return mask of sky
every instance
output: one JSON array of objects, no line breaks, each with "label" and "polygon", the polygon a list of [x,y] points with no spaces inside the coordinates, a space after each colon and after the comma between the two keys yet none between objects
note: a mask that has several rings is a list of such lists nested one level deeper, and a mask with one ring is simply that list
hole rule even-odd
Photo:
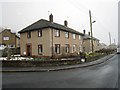
[{"label": "sky", "polygon": [[89,10],[91,10],[92,17],[92,21],[96,21],[96,22],[92,24],[93,30],[93,36],[99,39],[101,43],[104,43],[108,45],[110,44],[109,35],[109,31],[111,35],[111,40],[113,44],[115,39],[116,44],[118,40],[118,1],[120,0],[0,0],[0,27],[6,28],[10,28],[12,31],[17,33],[19,31],[31,24],[41,19],[45,19],[48,20],[51,13],[53,14],[53,21],[55,22],[63,25],[64,24],[64,20],[67,20],[68,22],[68,27],[69,27],[82,33],[85,28],[87,34],[90,30]]}]

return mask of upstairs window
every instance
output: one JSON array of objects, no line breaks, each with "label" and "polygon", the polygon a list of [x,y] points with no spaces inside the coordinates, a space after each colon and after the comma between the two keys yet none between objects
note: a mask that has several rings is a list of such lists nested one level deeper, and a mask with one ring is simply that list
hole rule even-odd
[{"label": "upstairs window", "polygon": [[55,53],[60,54],[60,44],[55,44]]},{"label": "upstairs window", "polygon": [[60,30],[55,30],[55,37],[60,37]]},{"label": "upstairs window", "polygon": [[4,39],[5,41],[10,39],[8,38],[10,37],[5,36],[7,37],[3,37],[3,41]]},{"label": "upstairs window", "polygon": [[38,30],[38,37],[42,37],[42,30]]},{"label": "upstairs window", "polygon": [[28,32],[27,34],[27,38],[31,38],[31,32]]},{"label": "upstairs window", "polygon": [[73,35],[73,39],[76,39],[76,35],[74,33]]},{"label": "upstairs window", "polygon": [[65,32],[65,38],[69,38],[69,32]]},{"label": "upstairs window", "polygon": [[43,50],[43,48],[41,44],[39,45],[38,46],[38,54],[42,54]]}]

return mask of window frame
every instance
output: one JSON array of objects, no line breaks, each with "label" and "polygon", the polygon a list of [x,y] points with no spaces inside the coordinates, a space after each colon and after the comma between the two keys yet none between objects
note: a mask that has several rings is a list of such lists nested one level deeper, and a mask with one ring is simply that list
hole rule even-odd
[{"label": "window frame", "polygon": [[42,30],[38,30],[37,33],[38,33],[38,37],[42,37]]},{"label": "window frame", "polygon": [[10,37],[9,36],[5,36],[4,35],[3,40],[6,41],[10,40]]},{"label": "window frame", "polygon": [[27,34],[27,38],[31,38],[31,31],[28,31]]},{"label": "window frame", "polygon": [[81,35],[79,35],[79,40],[81,40]]},{"label": "window frame", "polygon": [[55,44],[55,52],[56,54],[60,54],[60,44]]},{"label": "window frame", "polygon": [[60,37],[60,30],[54,30],[54,36],[56,37]]},{"label": "window frame", "polygon": [[70,52],[70,45],[69,44],[65,44],[65,52],[68,53]]},{"label": "window frame", "polygon": [[76,40],[76,34],[72,34],[74,40],[75,38]]},{"label": "window frame", "polygon": [[[76,44],[74,44],[72,49],[73,53],[77,51],[77,47]],[[75,47],[74,48],[74,46],[75,46]]]},{"label": "window frame", "polygon": [[65,32],[65,38],[69,38],[69,32]]},{"label": "window frame", "polygon": [[[43,51],[43,47],[42,44],[38,44],[38,55],[42,55]],[[39,50],[39,48],[40,48],[40,49]]]}]

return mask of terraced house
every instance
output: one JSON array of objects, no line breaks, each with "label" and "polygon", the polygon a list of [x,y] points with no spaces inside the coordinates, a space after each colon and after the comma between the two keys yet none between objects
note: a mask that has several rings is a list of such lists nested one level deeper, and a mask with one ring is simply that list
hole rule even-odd
[{"label": "terraced house", "polygon": [[[92,52],[92,48],[91,39],[90,33],[89,31],[87,35],[85,32],[86,32],[84,29],[83,34],[84,32],[83,43],[83,52],[87,53],[91,53]],[[94,52],[98,50],[102,49],[102,48],[99,42],[100,40],[94,37],[93,38],[93,50]]]},{"label": "terraced house", "polygon": [[61,25],[57,23],[54,23],[53,21],[53,17],[52,13],[49,17],[49,21],[47,20],[42,19],[32,24],[20,31],[19,31],[21,39],[20,37],[20,39],[21,55],[30,56],[45,57],[60,56],[64,54],[65,55],[69,55],[74,53],[78,54],[81,50],[81,52],[83,51],[82,42],[84,34],[72,29],[68,27],[68,23],[65,19],[64,24],[65,25]]}]

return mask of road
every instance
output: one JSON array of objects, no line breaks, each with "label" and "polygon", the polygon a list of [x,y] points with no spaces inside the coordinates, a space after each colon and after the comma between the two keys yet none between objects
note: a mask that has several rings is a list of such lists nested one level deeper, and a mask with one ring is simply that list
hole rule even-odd
[{"label": "road", "polygon": [[118,58],[120,58],[120,56],[116,55],[114,56],[106,62],[101,64],[89,67],[84,68],[80,68],[67,70],[58,71],[42,72],[19,72],[5,73],[1,74],[3,75],[2,82],[2,87],[5,88],[117,88],[118,86]]}]

